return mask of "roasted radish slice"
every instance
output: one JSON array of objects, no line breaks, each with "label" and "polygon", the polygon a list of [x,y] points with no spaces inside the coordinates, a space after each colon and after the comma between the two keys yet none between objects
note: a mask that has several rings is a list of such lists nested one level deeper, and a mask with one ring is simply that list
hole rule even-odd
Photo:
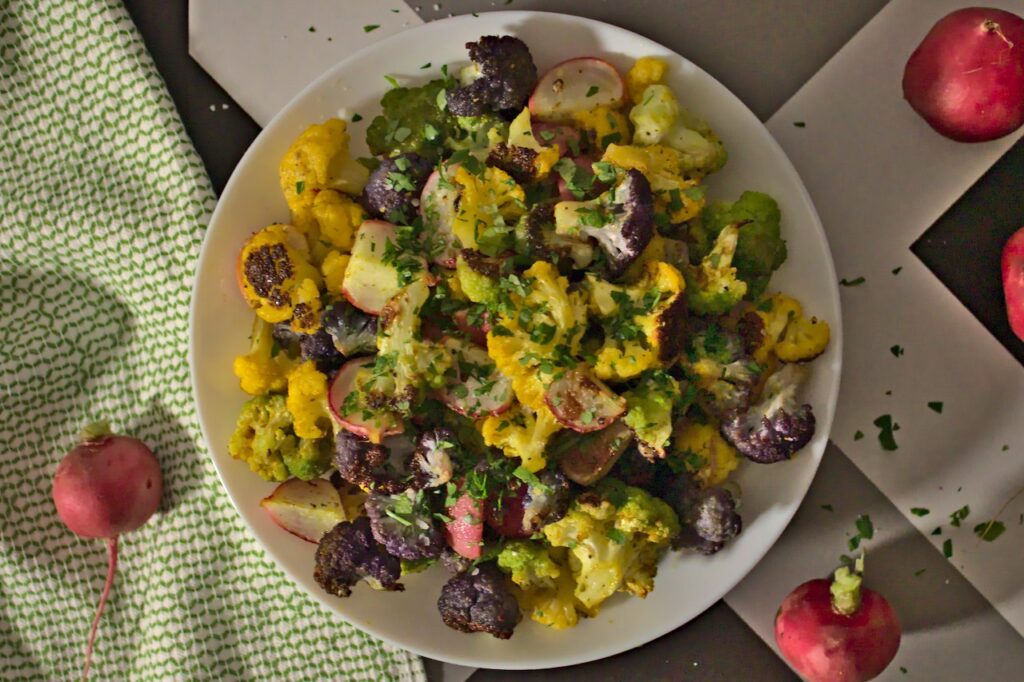
[{"label": "roasted radish slice", "polygon": [[443,172],[436,170],[429,176],[423,188],[420,199],[420,213],[423,221],[425,235],[439,241],[444,245],[433,259],[436,264],[446,268],[454,268],[458,251],[452,227],[456,211],[456,205],[459,195],[458,187],[452,179],[459,164],[443,166]]},{"label": "roasted radish slice", "polygon": [[602,430],[583,435],[574,434],[567,431],[550,450],[558,456],[562,472],[571,480],[581,485],[588,486],[592,485],[605,476],[612,468],[633,441],[633,432],[619,420]]},{"label": "roasted radish slice", "polygon": [[569,60],[556,65],[541,77],[529,100],[529,108],[532,115],[540,120],[557,122],[569,120],[575,112],[588,111],[600,106],[617,107],[625,100],[624,80],[612,65],[600,59],[589,57]]},{"label": "roasted radish slice", "polygon": [[483,501],[475,499],[468,494],[463,493],[452,506],[447,509],[447,516],[452,520],[445,523],[445,537],[450,547],[458,554],[468,559],[474,560],[480,558],[482,550],[484,522],[484,514]]},{"label": "roasted radish slice", "polygon": [[581,433],[595,431],[605,428],[619,417],[626,410],[626,401],[593,375],[586,369],[579,367],[565,372],[559,377],[552,381],[545,394],[545,401],[558,422],[568,428]]},{"label": "roasted radish slice", "polygon": [[534,138],[542,145],[558,147],[560,157],[574,155],[579,153],[582,136],[579,130],[573,126],[536,122],[532,127]]},{"label": "roasted radish slice", "polygon": [[338,490],[326,479],[316,479],[309,481],[290,479],[277,487],[270,496],[263,499],[260,504],[268,513],[274,522],[285,530],[311,543],[318,543],[322,536],[340,522],[347,520]]},{"label": "roasted radish slice", "polygon": [[370,409],[367,405],[368,394],[375,390],[383,390],[383,386],[375,385],[381,381],[373,376],[374,357],[362,357],[348,361],[336,374],[330,386],[328,397],[329,407],[334,418],[347,430],[376,443],[380,443],[384,437],[401,433],[404,429],[402,422],[394,413],[381,409]]},{"label": "roasted radish slice", "polygon": [[514,396],[510,380],[500,372],[486,350],[463,340],[448,337],[441,342],[452,357],[452,372],[447,385],[442,389],[441,397],[447,406],[458,413],[475,420],[488,415],[497,415],[507,410],[512,404]]},{"label": "roasted radish slice", "polygon": [[488,313],[485,311],[479,319],[471,318],[468,310],[459,310],[454,313],[453,318],[458,329],[464,334],[474,343],[486,349],[486,336],[491,327]]},{"label": "roasted radish slice", "polygon": [[[390,241],[392,250],[398,248],[395,227],[389,223],[377,220],[363,222],[356,236],[351,255],[343,280],[343,294],[351,304],[367,313],[378,315],[388,300],[402,288],[399,281],[399,273],[393,265],[385,263],[385,255]],[[410,269],[418,266],[419,271],[426,271],[426,263],[423,259],[405,254],[403,261],[408,260]]]}]

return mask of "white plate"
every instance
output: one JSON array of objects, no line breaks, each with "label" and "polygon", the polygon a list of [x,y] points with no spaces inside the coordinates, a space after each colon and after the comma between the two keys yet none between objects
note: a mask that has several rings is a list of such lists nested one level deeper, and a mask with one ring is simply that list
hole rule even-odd
[{"label": "white plate", "polygon": [[[788,524],[807,491],[825,447],[837,396],[841,359],[841,322],[836,276],[823,229],[802,182],[779,146],[746,106],[706,72],[661,45],[623,29],[577,17],[535,12],[498,12],[434,22],[388,38],[339,63],[296,97],[262,132],[235,169],[212,218],[199,261],[193,295],[190,345],[192,376],[200,422],[212,456],[228,494],[259,542],[296,583],[347,621],[376,636],[423,655],[467,666],[512,669],[555,667],[591,661],[639,646],[684,624],[722,597],[755,566]],[[366,154],[361,138],[387,86],[385,73],[404,83],[421,83],[446,62],[454,67],[468,60],[463,44],[488,34],[516,34],[528,44],[540,71],[568,57],[601,56],[624,72],[636,57],[661,56],[671,65],[669,81],[684,104],[708,119],[727,145],[730,163],[709,181],[710,195],[731,200],[747,188],[772,194],[781,206],[790,256],[772,284],[800,298],[807,311],[827,320],[832,326],[832,344],[816,362],[806,396],[819,420],[816,437],[794,461],[768,466],[747,465],[740,473],[745,530],[727,549],[711,558],[672,553],[661,564],[654,593],[645,600],[617,596],[605,604],[599,616],[561,633],[524,619],[510,641],[458,633],[442,625],[435,603],[446,574],[440,568],[404,579],[406,592],[380,594],[360,585],[347,600],[325,594],[312,579],[314,548],[275,526],[257,504],[273,488],[228,455],[227,446],[239,408],[246,398],[231,371],[233,356],[246,350],[252,315],[238,294],[234,271],[235,257],[246,236],[271,222],[288,221],[287,208],[278,186],[278,163],[291,142],[307,125],[336,115],[339,110],[362,113],[363,122],[352,126],[355,154]],[[432,70],[419,70],[428,61]]]}]

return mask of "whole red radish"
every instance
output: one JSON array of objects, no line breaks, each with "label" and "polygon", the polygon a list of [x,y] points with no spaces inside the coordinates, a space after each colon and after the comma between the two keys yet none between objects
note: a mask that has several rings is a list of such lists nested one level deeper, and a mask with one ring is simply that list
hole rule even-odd
[{"label": "whole red radish", "polygon": [[894,658],[900,645],[901,631],[895,612],[881,594],[861,586],[863,563],[860,559],[854,572],[845,567],[837,570],[833,580],[821,579],[809,581],[799,586],[785,598],[776,616],[775,633],[777,643],[784,657],[807,682],[865,682],[878,676]]},{"label": "whole red radish", "polygon": [[1010,237],[1003,249],[1001,271],[1008,318],[1012,329],[1019,339],[1024,340],[1024,228],[1021,228]]},{"label": "whole red radish", "polygon": [[991,8],[973,7],[954,11],[937,22],[910,57],[906,65],[902,82],[904,96],[914,110],[942,135],[961,142],[983,142],[1010,134],[1024,123],[1024,19],[1006,11]]},{"label": "whole red radish", "polygon": [[450,547],[461,556],[470,559],[478,559],[482,554],[484,516],[483,501],[472,497],[467,493],[463,493],[447,510],[447,514],[452,520],[445,524],[445,537]]},{"label": "whole red radish", "polygon": [[118,536],[142,526],[159,507],[163,485],[159,463],[146,445],[137,439],[112,434],[106,422],[90,426],[83,432],[80,443],[63,458],[56,470],[53,481],[52,495],[59,517],[71,531],[82,537],[106,539],[108,551],[108,572],[97,610],[91,628],[85,656],[83,679],[87,678],[98,625],[116,573]]}]

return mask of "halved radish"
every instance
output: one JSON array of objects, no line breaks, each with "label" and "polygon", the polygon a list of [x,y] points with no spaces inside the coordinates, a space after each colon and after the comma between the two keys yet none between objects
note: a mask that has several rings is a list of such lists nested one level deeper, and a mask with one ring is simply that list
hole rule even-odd
[{"label": "halved radish", "polygon": [[500,499],[500,506],[494,498],[488,500],[486,507],[486,523],[494,532],[503,537],[520,538],[529,537],[533,531],[524,527],[524,508],[528,491],[528,487],[524,482],[517,485],[511,484]]},{"label": "halved radish", "polygon": [[511,382],[505,375],[500,372],[486,350],[461,339],[449,337],[442,341],[442,345],[452,356],[454,373],[449,382],[441,391],[441,399],[451,409],[472,419],[478,419],[487,415],[497,415],[509,409],[514,399]]},{"label": "halved radish", "polygon": [[574,112],[591,110],[599,106],[618,107],[625,99],[625,89],[623,79],[614,67],[606,61],[591,56],[569,60],[556,65],[541,77],[529,100],[529,108],[532,115],[541,120],[557,122],[570,120]]},{"label": "halved radish", "polygon": [[566,125],[561,125],[542,122],[534,122],[532,128],[534,137],[540,144],[550,146],[557,146],[560,156],[568,156],[579,151],[582,138],[581,132],[576,128]]},{"label": "halved radish", "polygon": [[[394,413],[380,409],[372,410],[365,405],[365,393],[373,379],[371,366],[375,361],[375,357],[360,357],[349,361],[343,365],[332,380],[328,394],[328,402],[333,417],[346,429],[375,443],[380,443],[384,437],[401,433],[404,429],[403,423]],[[356,399],[348,398],[355,391]]]},{"label": "halved radish", "polygon": [[338,490],[326,479],[316,479],[309,481],[290,479],[277,487],[270,496],[263,499],[260,503],[277,525],[291,533],[311,543],[318,543],[324,534],[340,522],[347,520]]},{"label": "halved radish", "polygon": [[585,433],[605,428],[619,417],[626,410],[626,401],[584,368],[576,368],[567,371],[551,382],[545,394],[545,401],[558,422],[564,426],[577,432]]},{"label": "halved radish", "polygon": [[453,317],[458,329],[464,334],[474,343],[482,348],[486,348],[487,341],[486,338],[487,333],[491,328],[488,311],[482,314],[480,324],[474,324],[469,321],[469,314],[468,310],[460,310],[455,312]]},{"label": "halved radish", "polygon": [[453,520],[445,524],[445,537],[450,547],[458,554],[468,559],[475,560],[481,556],[483,540],[484,520],[483,501],[475,499],[468,494],[463,493],[452,506],[447,509],[447,516]]},{"label": "halved radish", "polygon": [[420,202],[420,212],[426,234],[433,235],[444,243],[444,247],[433,259],[436,264],[446,268],[454,268],[458,251],[452,226],[456,212],[456,205],[459,195],[459,190],[452,180],[459,164],[444,165],[443,178],[441,171],[435,170],[428,178],[421,193]]},{"label": "halved radish", "polygon": [[[342,288],[343,294],[350,303],[363,311],[374,315],[379,314],[386,302],[402,288],[399,282],[399,274],[395,266],[384,263],[384,257],[389,241],[394,246],[397,242],[395,227],[390,223],[378,220],[364,221],[357,232],[348,265],[345,270]],[[422,272],[427,270],[426,261],[418,258]]]}]

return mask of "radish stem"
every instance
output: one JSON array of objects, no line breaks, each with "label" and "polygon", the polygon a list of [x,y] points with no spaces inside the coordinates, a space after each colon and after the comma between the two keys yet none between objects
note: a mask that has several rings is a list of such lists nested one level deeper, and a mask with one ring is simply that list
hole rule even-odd
[{"label": "radish stem", "polygon": [[87,680],[90,667],[92,653],[99,623],[115,577],[117,559],[118,537],[107,538],[108,560],[108,572],[97,610],[92,623],[85,656],[85,662],[82,677],[83,682]]}]

